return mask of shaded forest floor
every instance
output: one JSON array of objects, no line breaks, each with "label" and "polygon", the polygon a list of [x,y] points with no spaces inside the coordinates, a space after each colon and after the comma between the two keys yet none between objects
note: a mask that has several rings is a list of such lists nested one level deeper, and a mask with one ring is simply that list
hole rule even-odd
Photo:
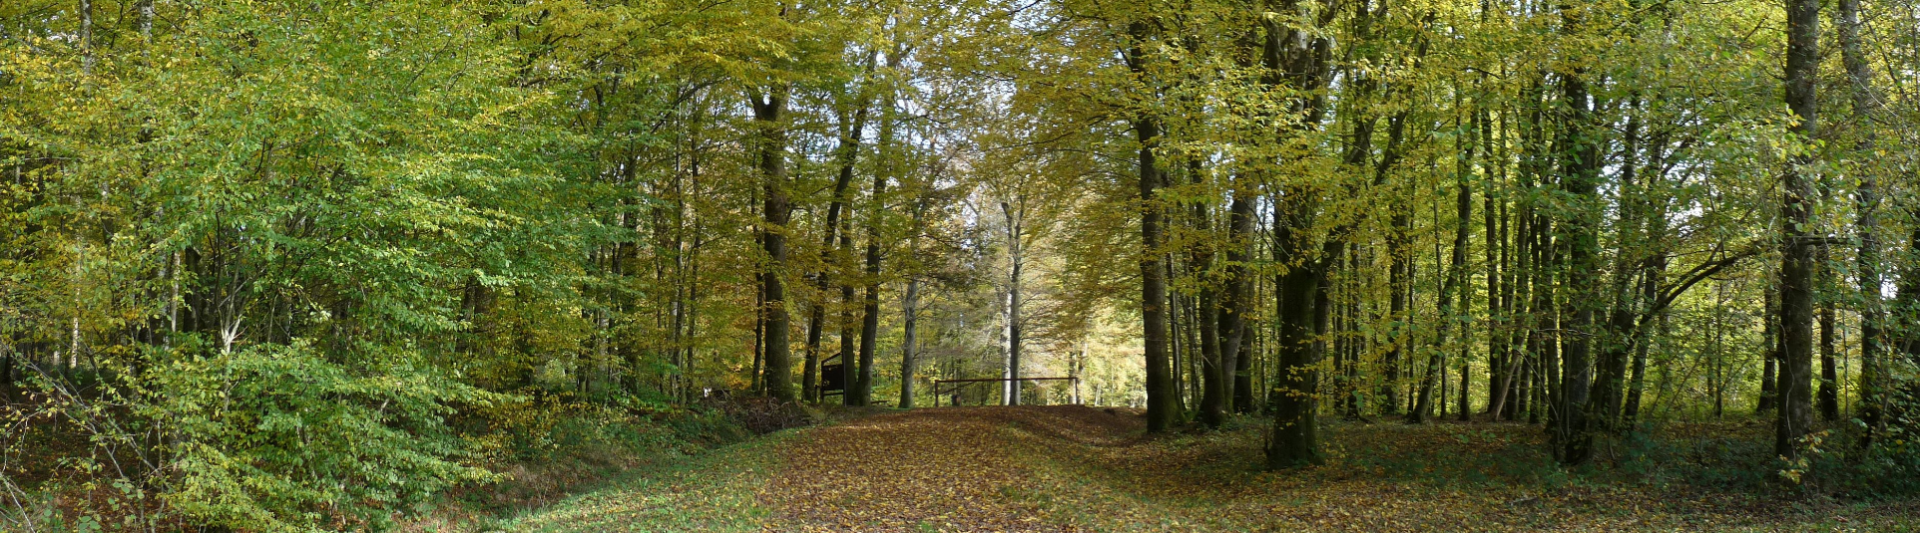
[{"label": "shaded forest floor", "polygon": [[516,531],[1671,531],[1920,531],[1920,501],[1858,499],[1828,488],[1816,496],[1779,489],[1762,448],[1764,426],[1756,421],[1675,426],[1639,443],[1614,442],[1601,452],[1604,467],[1573,472],[1553,465],[1537,428],[1518,424],[1331,423],[1326,429],[1327,465],[1289,472],[1260,471],[1265,425],[1249,418],[1223,429],[1147,438],[1136,411],[1064,407],[938,408],[869,416],[820,427],[782,432],[679,461],[635,471],[611,487],[567,500],[498,525]]}]

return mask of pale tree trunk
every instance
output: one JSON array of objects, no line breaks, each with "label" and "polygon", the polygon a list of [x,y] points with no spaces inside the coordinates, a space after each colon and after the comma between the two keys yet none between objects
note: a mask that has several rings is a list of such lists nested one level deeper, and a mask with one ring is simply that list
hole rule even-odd
[{"label": "pale tree trunk", "polygon": [[154,16],[154,11],[153,0],[139,0],[136,4],[137,28],[143,39],[147,40],[151,40],[151,29]]},{"label": "pale tree trunk", "polygon": [[1250,272],[1246,265],[1250,258],[1252,226],[1255,213],[1253,193],[1236,187],[1233,191],[1229,206],[1227,242],[1229,246],[1225,254],[1227,278],[1220,315],[1221,359],[1224,410],[1243,413],[1251,399],[1249,392],[1251,376],[1246,373],[1250,335],[1246,316],[1252,305]]},{"label": "pale tree trunk", "polygon": [[918,299],[920,284],[918,278],[909,278],[902,300],[903,331],[901,373],[901,384],[899,405],[900,409],[911,409],[915,407],[914,397],[916,344],[917,340]]},{"label": "pale tree trunk", "polygon": [[96,62],[94,47],[93,14],[93,4],[91,0],[79,0],[80,21],[79,38],[83,56],[83,73],[90,73]]}]

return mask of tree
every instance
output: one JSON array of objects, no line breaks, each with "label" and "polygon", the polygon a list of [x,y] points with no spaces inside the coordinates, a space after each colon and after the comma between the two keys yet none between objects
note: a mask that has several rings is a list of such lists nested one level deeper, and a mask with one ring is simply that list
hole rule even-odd
[{"label": "tree", "polygon": [[[1784,163],[1782,183],[1783,200],[1782,215],[1780,294],[1782,351],[1777,392],[1781,400],[1776,431],[1775,450],[1778,455],[1789,458],[1799,458],[1802,437],[1811,431],[1812,414],[1811,393],[1813,346],[1814,250],[1816,238],[1810,226],[1813,196],[1812,180],[1805,174],[1813,161],[1810,147],[1795,146]],[[1819,3],[1811,0],[1792,0],[1787,3],[1786,101],[1797,122],[1791,128],[1797,143],[1812,143],[1816,125],[1819,18]]]},{"label": "tree", "polygon": [[[1146,369],[1147,416],[1149,432],[1164,432],[1170,429],[1175,417],[1172,368],[1168,359],[1166,310],[1161,303],[1168,301],[1161,253],[1163,216],[1157,197],[1162,180],[1155,150],[1161,136],[1159,121],[1149,111],[1143,110],[1130,119],[1138,143],[1137,174],[1141,240],[1141,308]],[[1137,78],[1144,78],[1150,60],[1145,51],[1154,36],[1149,21],[1132,21],[1127,28],[1130,42],[1126,56],[1128,67]]]},{"label": "tree", "polygon": [[[1267,448],[1267,466],[1276,469],[1319,463],[1318,404],[1319,373],[1317,367],[1325,347],[1320,335],[1326,328],[1329,306],[1323,286],[1331,263],[1344,254],[1344,243],[1339,235],[1324,236],[1317,251],[1314,236],[1322,191],[1315,183],[1282,183],[1274,190],[1274,262],[1286,268],[1277,284],[1279,331],[1278,386],[1271,401],[1275,408],[1273,439]],[[1264,35],[1262,50],[1263,84],[1270,87],[1283,87],[1297,92],[1291,110],[1294,127],[1285,133],[1300,134],[1318,127],[1325,114],[1322,92],[1330,81],[1331,40],[1321,34],[1309,33],[1311,27],[1327,27],[1338,13],[1323,6],[1313,20],[1314,26],[1288,27],[1273,17],[1263,17],[1259,26]],[[1268,11],[1295,12],[1299,6],[1289,0],[1277,5],[1267,4]],[[1284,146],[1294,139],[1281,138],[1277,143]]]}]

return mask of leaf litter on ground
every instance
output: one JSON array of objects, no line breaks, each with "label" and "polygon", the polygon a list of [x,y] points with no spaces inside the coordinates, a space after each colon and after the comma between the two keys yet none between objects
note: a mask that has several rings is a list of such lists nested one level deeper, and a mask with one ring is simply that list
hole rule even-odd
[{"label": "leaf litter on ground", "polygon": [[1327,460],[1322,466],[1275,472],[1261,470],[1264,423],[1242,417],[1223,429],[1147,437],[1137,410],[1052,406],[935,408],[880,414],[780,434],[695,457],[685,466],[642,475],[618,489],[582,496],[515,522],[512,529],[534,531],[897,531],[1116,532],[1263,531],[1908,531],[1920,526],[1920,504],[1897,501],[1847,504],[1780,495],[1708,490],[1681,483],[1582,474],[1554,466],[1538,429],[1524,424],[1426,424],[1332,422],[1325,427]]}]

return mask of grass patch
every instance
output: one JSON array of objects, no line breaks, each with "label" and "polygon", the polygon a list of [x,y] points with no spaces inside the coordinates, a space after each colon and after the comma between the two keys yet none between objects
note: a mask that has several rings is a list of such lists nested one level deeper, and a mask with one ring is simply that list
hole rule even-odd
[{"label": "grass patch", "polygon": [[[638,484],[654,483],[654,479],[709,460],[708,456],[752,439],[756,433],[747,423],[757,406],[722,403],[679,406],[643,401],[554,401],[536,397],[531,402],[505,411],[512,416],[487,418],[480,432],[481,465],[505,475],[504,481],[460,487],[422,515],[404,524],[403,532],[519,531],[526,528],[512,524],[533,513],[562,509],[567,501]],[[723,464],[716,469],[732,468]]]},{"label": "grass patch", "polygon": [[770,515],[755,502],[754,493],[780,466],[777,450],[794,436],[794,432],[782,432],[744,443],[731,445],[679,461],[662,463],[633,470],[602,490],[564,500],[556,505],[497,523],[498,529],[546,533],[599,532],[706,531],[718,532],[759,531]]}]

